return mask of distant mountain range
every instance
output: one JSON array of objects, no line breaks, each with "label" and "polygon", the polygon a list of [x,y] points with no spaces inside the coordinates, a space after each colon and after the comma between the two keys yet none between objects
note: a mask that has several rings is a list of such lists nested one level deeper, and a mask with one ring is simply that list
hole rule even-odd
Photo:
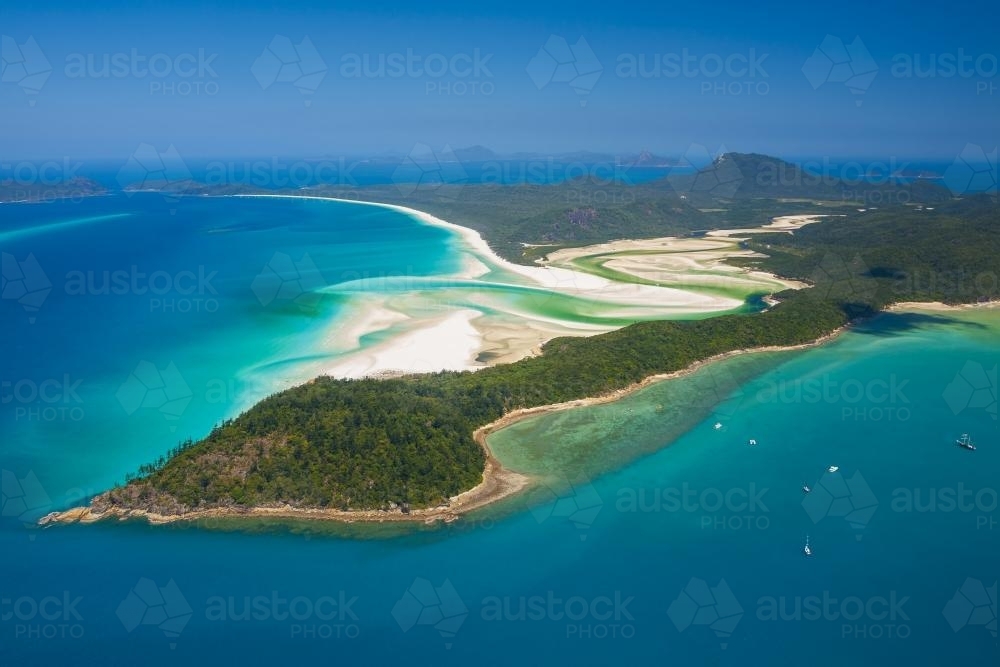
[{"label": "distant mountain range", "polygon": [[[427,146],[417,146],[407,154],[392,153],[362,157],[365,161],[385,163],[396,163],[410,161],[421,163],[438,161],[442,163],[457,162],[468,164],[478,164],[497,161],[499,162],[537,160],[549,160],[559,162],[575,162],[589,164],[606,163],[636,166],[665,167],[680,165],[685,163],[683,159],[659,156],[645,150],[635,153],[618,154],[589,151],[577,151],[557,153],[526,152],[501,153],[481,145],[454,149],[447,147],[434,150]],[[325,155],[316,159],[333,159],[335,156]]]},{"label": "distant mountain range", "polygon": [[588,151],[581,151],[551,154],[521,152],[505,155],[496,153],[481,146],[453,151],[459,160],[465,162],[482,162],[494,160],[521,160],[548,159],[563,162],[576,162],[588,164],[605,163],[622,164],[636,166],[666,167],[684,164],[682,159],[659,156],[645,150],[638,153],[617,154]]}]

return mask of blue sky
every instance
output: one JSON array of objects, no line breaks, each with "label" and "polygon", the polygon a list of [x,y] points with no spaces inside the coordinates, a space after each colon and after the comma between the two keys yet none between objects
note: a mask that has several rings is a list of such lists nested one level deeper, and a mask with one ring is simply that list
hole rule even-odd
[{"label": "blue sky", "polygon": [[[379,3],[379,9],[337,2],[60,2],[5,3],[0,12],[6,69],[0,89],[0,158],[125,158],[142,142],[163,150],[172,143],[184,156],[296,156],[407,153],[414,144],[461,147],[480,143],[502,152],[591,150],[624,153],[644,149],[677,156],[692,144],[797,157],[848,157],[953,158],[968,142],[993,150],[1000,135],[1000,76],[996,72],[1000,10],[996,2],[930,5],[908,2],[775,3],[774,9],[748,2],[668,3],[518,3],[485,7],[475,3]],[[410,54],[411,66],[396,76],[375,66]],[[950,76],[949,59],[965,54],[965,74]],[[326,69],[322,78],[296,76],[295,59],[312,74]],[[117,74],[101,72],[104,61],[124,66]],[[157,76],[143,71],[152,58],[162,68]],[[628,63],[641,63],[646,76],[631,75]],[[675,72],[669,64],[687,58],[687,71]],[[368,59],[369,69],[358,75],[351,65]],[[45,80],[30,76],[47,64],[51,71]],[[288,38],[266,53],[276,34]],[[45,61],[32,56],[31,37]],[[905,70],[915,61],[924,77]],[[297,47],[307,36],[315,51]],[[742,66],[755,57],[757,68]]]}]

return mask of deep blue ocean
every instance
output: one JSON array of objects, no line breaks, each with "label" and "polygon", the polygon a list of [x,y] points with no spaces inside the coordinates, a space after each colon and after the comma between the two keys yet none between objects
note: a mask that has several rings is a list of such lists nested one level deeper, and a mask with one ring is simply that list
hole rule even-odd
[{"label": "deep blue ocean", "polygon": [[[0,309],[0,457],[3,503],[0,525],[0,665],[344,664],[525,665],[895,665],[997,664],[997,581],[1000,570],[1000,432],[997,420],[997,363],[1000,358],[1000,316],[995,312],[885,315],[820,348],[770,357],[750,373],[738,358],[642,391],[618,403],[540,417],[495,434],[491,441],[501,459],[526,461],[551,474],[547,489],[444,527],[275,525],[153,526],[137,523],[35,528],[38,515],[78,504],[146,463],[314,367],[339,301],[317,287],[366,275],[433,275],[458,270],[452,234],[392,212],[358,205],[230,199],[175,200],[140,195],[91,199],[72,205],[0,206],[4,285]],[[266,272],[280,252],[295,261],[299,284],[277,288]],[[698,416],[683,436],[664,435],[671,410]],[[953,444],[966,431],[979,446],[974,453]],[[814,555],[802,554],[807,536]]]}]

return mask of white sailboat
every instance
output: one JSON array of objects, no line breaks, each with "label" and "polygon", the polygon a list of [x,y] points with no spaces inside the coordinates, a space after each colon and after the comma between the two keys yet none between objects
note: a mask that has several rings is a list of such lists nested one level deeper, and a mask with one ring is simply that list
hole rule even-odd
[{"label": "white sailboat", "polygon": [[962,434],[961,438],[956,440],[956,444],[961,447],[972,451],[976,451],[976,445],[972,442],[970,434]]}]

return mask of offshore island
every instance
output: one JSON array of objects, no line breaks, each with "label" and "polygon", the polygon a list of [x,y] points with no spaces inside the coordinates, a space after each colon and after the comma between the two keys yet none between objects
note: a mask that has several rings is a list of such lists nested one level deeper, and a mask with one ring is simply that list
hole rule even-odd
[{"label": "offshore island", "polygon": [[[708,299],[701,317],[639,321],[613,330],[563,336],[552,330],[497,341],[495,352],[468,369],[397,376],[374,364],[339,379],[325,376],[268,397],[234,419],[221,423],[203,440],[186,442],[83,506],[46,516],[43,523],[142,518],[155,523],[218,517],[314,518],[347,521],[447,521],[530,487],[530,478],[501,464],[488,449],[487,435],[526,416],[613,400],[655,382],[676,377],[715,360],[751,351],[789,349],[821,344],[854,323],[909,304],[937,304],[941,307],[989,303],[1000,297],[997,282],[980,278],[1000,275],[1000,241],[995,200],[986,194],[956,197],[944,188],[922,180],[868,185],[815,177],[773,157],[728,153],[689,180],[629,185],[601,184],[600,193],[624,204],[567,205],[597,187],[587,183],[513,186],[465,185],[458,199],[419,189],[405,195],[395,188],[368,187],[347,191],[321,187],[276,193],[242,185],[172,184],[164,189],[191,196],[287,196],[349,199],[405,208],[426,223],[446,225],[506,266],[535,275],[540,269],[601,279],[611,301],[617,290],[648,290],[652,298],[682,286]],[[739,189],[719,193],[717,174],[740,174]],[[873,193],[892,204],[866,207]]]}]

